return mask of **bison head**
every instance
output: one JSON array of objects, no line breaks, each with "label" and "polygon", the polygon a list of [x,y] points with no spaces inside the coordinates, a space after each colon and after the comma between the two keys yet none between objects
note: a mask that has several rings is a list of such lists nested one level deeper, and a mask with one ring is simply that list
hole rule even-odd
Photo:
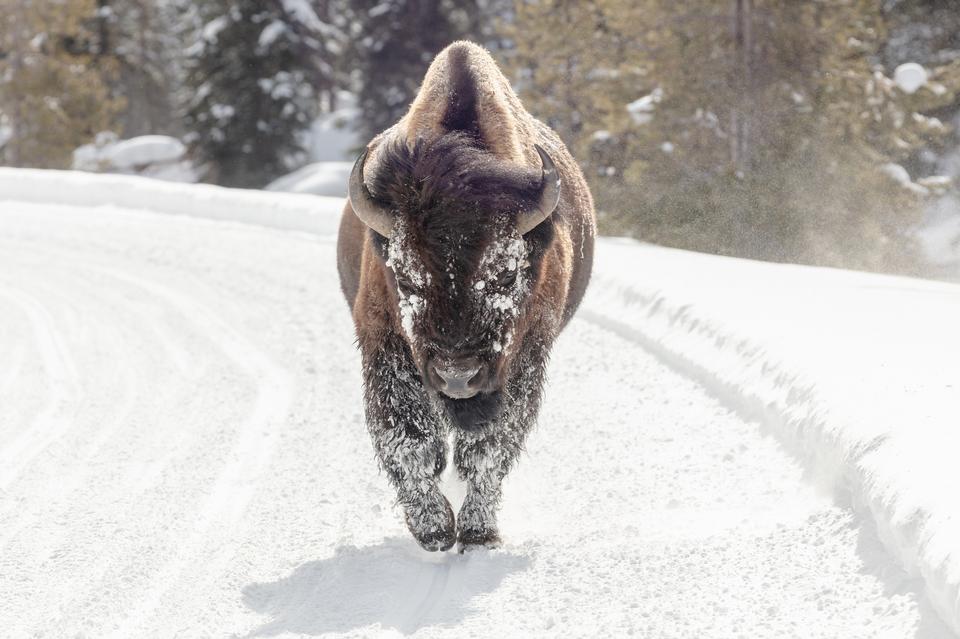
[{"label": "bison head", "polygon": [[551,216],[559,203],[560,185],[553,161],[541,147],[535,147],[543,164],[538,170],[520,167],[492,156],[471,135],[450,133],[432,142],[419,141],[411,148],[399,143],[383,148],[375,172],[365,183],[363,170],[366,152],[358,159],[350,180],[349,197],[354,212],[372,231],[396,317],[424,383],[460,428],[477,429],[493,422],[502,408],[501,396],[520,347],[534,319],[533,300],[541,270],[541,260],[554,235]]}]

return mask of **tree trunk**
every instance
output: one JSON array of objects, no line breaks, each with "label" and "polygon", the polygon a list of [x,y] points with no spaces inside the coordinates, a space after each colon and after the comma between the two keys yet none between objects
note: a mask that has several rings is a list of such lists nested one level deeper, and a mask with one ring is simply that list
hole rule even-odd
[{"label": "tree trunk", "polygon": [[[10,76],[13,83],[22,80],[23,58],[27,44],[23,36],[27,31],[26,3],[30,0],[15,0],[12,15],[12,24],[9,57]],[[13,166],[20,166],[21,158],[21,134],[23,111],[22,97],[19,90],[8,92],[10,101],[9,108],[10,137],[7,145],[6,156],[7,163]]]},{"label": "tree trunk", "polygon": [[752,121],[752,53],[753,45],[752,22],[753,0],[734,0],[733,32],[734,54],[734,86],[736,94],[732,101],[730,131],[730,147],[731,165],[738,176],[745,175],[751,169],[750,154],[750,137]]}]

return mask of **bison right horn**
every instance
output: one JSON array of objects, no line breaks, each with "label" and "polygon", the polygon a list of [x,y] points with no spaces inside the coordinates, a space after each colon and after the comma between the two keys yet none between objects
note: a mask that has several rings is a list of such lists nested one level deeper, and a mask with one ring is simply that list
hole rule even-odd
[{"label": "bison right horn", "polygon": [[388,209],[372,197],[364,182],[363,173],[363,167],[369,150],[365,149],[356,162],[352,170],[349,181],[349,202],[356,216],[366,225],[382,236],[388,238],[392,235],[394,218]]},{"label": "bison right horn", "polygon": [[519,233],[523,235],[534,229],[551,215],[558,206],[560,195],[560,179],[553,161],[543,148],[539,145],[534,146],[541,159],[542,165],[541,192],[537,206],[531,210],[524,211],[518,216],[517,225]]}]

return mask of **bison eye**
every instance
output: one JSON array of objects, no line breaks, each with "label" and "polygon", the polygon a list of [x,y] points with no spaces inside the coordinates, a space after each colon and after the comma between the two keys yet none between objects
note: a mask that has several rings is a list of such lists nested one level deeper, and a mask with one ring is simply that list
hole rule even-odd
[{"label": "bison eye", "polygon": [[417,290],[409,279],[398,275],[396,277],[397,286],[400,293],[405,297],[417,294]]},{"label": "bison eye", "polygon": [[501,288],[509,288],[514,284],[517,278],[517,269],[503,271],[497,278],[497,285]]}]

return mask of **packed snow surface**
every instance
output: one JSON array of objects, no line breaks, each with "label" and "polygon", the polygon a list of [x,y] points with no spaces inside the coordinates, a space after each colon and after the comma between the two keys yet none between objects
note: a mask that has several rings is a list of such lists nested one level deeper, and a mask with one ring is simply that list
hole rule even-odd
[{"label": "packed snow surface", "polygon": [[958,625],[957,435],[960,287],[912,280],[710,257],[614,240],[600,241],[594,282],[581,311],[556,344],[540,424],[505,487],[500,550],[426,554],[407,533],[385,478],[379,475],[363,421],[358,354],[335,272],[335,235],[340,199],[169,185],[128,177],[3,170],[0,174],[0,626],[8,637],[296,636],[795,637],[951,637]]}]

